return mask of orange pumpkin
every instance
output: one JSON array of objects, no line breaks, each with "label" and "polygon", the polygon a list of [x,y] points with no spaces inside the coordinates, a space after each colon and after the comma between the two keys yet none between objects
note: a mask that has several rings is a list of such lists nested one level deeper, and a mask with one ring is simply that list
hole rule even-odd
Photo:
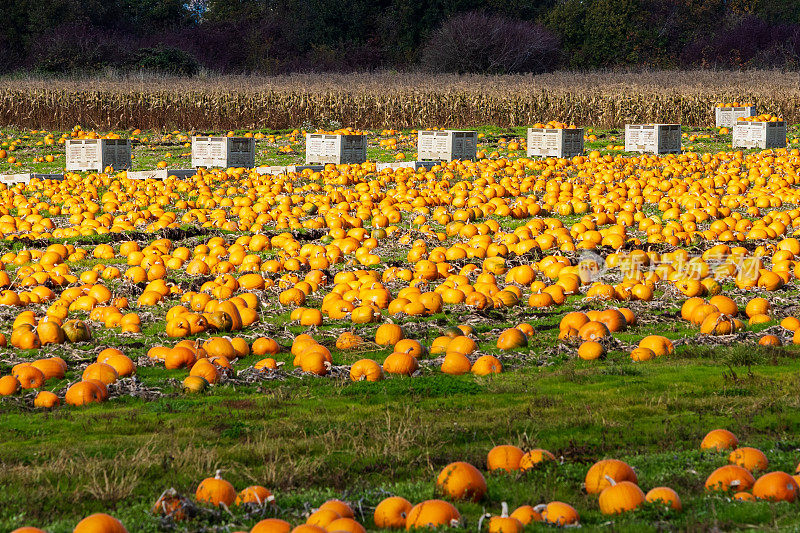
[{"label": "orange pumpkin", "polygon": [[384,499],[379,503],[375,509],[373,517],[375,526],[382,529],[396,529],[405,528],[407,518],[412,508],[411,503],[404,498],[397,496],[393,496]]},{"label": "orange pumpkin", "polygon": [[519,470],[520,466],[520,461],[525,454],[521,449],[516,446],[510,445],[498,445],[490,450],[487,457],[487,467],[489,471],[503,470],[508,471]]},{"label": "orange pumpkin", "polygon": [[464,462],[456,462],[448,465],[441,471],[437,478],[437,487],[441,493],[457,500],[464,500],[479,501],[485,496],[487,489],[486,483],[482,474],[471,464]]},{"label": "orange pumpkin", "polygon": [[431,529],[442,527],[451,527],[457,525],[461,518],[457,509],[449,503],[442,500],[426,500],[416,505],[409,511],[406,523],[406,529],[409,530],[418,528]]},{"label": "orange pumpkin", "polygon": [[198,502],[205,503],[218,507],[222,503],[230,507],[235,501],[237,494],[232,484],[221,478],[221,472],[217,471],[215,476],[203,480],[196,489],[195,496]]}]

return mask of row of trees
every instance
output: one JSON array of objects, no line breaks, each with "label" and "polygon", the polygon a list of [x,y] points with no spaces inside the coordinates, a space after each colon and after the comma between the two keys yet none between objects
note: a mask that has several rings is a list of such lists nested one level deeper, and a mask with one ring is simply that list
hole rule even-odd
[{"label": "row of trees", "polygon": [[488,0],[347,0],[119,0],[15,0],[4,7],[5,24],[0,27],[1,70],[8,72],[32,70],[51,73],[84,72],[107,68],[192,74],[203,68],[216,72],[235,73],[249,72],[278,73],[301,70],[360,70],[380,68],[418,68],[463,72],[538,72],[558,68],[588,68],[642,65],[665,67],[697,66],[794,68],[800,65],[800,3],[777,0]]}]

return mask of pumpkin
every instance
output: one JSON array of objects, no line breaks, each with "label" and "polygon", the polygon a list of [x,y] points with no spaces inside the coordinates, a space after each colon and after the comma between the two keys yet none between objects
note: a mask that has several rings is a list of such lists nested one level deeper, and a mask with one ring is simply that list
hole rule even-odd
[{"label": "pumpkin", "polygon": [[366,529],[360,524],[352,518],[345,517],[341,517],[329,523],[326,528],[326,531],[331,532],[358,533],[366,533]]},{"label": "pumpkin", "polygon": [[447,346],[445,354],[457,353],[455,354],[469,355],[477,349],[477,345],[473,339],[463,335],[453,338]]},{"label": "pumpkin", "polygon": [[469,372],[472,366],[472,364],[466,356],[457,352],[453,352],[445,354],[446,355],[441,366],[441,371],[446,374],[453,375],[461,375]]},{"label": "pumpkin", "polygon": [[528,338],[519,328],[508,328],[502,332],[497,341],[497,348],[503,350],[512,350],[527,347],[528,343]]},{"label": "pumpkin", "polygon": [[234,358],[236,355],[234,347],[228,338],[220,337],[212,337],[204,342],[202,346],[208,355],[209,358],[221,356],[230,359]]},{"label": "pumpkin", "polygon": [[28,363],[15,365],[12,369],[12,374],[17,380],[22,389],[40,388],[44,383],[45,377],[42,371]]},{"label": "pumpkin", "polygon": [[578,331],[578,336],[585,341],[592,340],[598,340],[610,336],[610,332],[608,328],[604,323],[596,321],[589,321],[582,326]]},{"label": "pumpkin", "polygon": [[760,470],[766,470],[769,463],[765,454],[756,448],[748,447],[740,447],[731,452],[728,459],[730,463],[738,465],[752,472]]},{"label": "pumpkin", "polygon": [[81,406],[89,403],[100,402],[103,400],[103,395],[101,390],[94,384],[87,381],[80,381],[70,386],[65,395],[65,403],[75,406]]},{"label": "pumpkin", "polygon": [[417,358],[425,356],[425,349],[417,340],[409,339],[403,339],[396,343],[393,350],[396,353],[407,353]]},{"label": "pumpkin", "polygon": [[774,335],[769,334],[765,335],[759,339],[759,345],[766,346],[775,346],[777,347],[782,346],[782,341],[778,337]]},{"label": "pumpkin", "polygon": [[479,501],[485,496],[487,489],[486,482],[482,474],[471,464],[464,462],[456,462],[448,465],[441,471],[437,478],[436,484],[438,489],[441,493],[450,497],[456,500],[464,500]]},{"label": "pumpkin", "polygon": [[127,533],[126,529],[120,521],[110,515],[103,513],[96,513],[85,518],[78,523],[72,533]]},{"label": "pumpkin", "polygon": [[647,361],[652,359],[657,356],[652,349],[644,347],[637,347],[631,351],[630,357],[632,361],[637,362],[642,362]]},{"label": "pumpkin", "polygon": [[394,346],[399,342],[405,338],[405,334],[401,326],[394,324],[383,324],[376,330],[375,339],[376,344],[383,346]]},{"label": "pumpkin", "polygon": [[784,472],[778,471],[774,471],[763,475],[756,480],[752,487],[753,496],[759,499],[771,501],[782,501],[793,502],[797,498],[800,488],[796,480],[790,475]]},{"label": "pumpkin", "polygon": [[602,513],[607,515],[618,514],[636,509],[645,501],[645,496],[641,489],[634,483],[627,481],[616,483],[610,479],[611,486],[607,487],[600,493],[599,502],[599,506]]},{"label": "pumpkin", "polygon": [[329,524],[335,520],[341,518],[340,514],[334,510],[330,509],[320,509],[315,512],[311,513],[307,519],[306,524],[315,526],[326,529]]},{"label": "pumpkin", "polygon": [[289,533],[292,529],[291,525],[287,522],[283,520],[275,518],[269,518],[260,521],[253,526],[249,533]]},{"label": "pumpkin", "polygon": [[171,517],[174,520],[181,520],[185,519],[187,515],[185,509],[187,502],[173,489],[168,489],[157,499],[151,511],[154,515]]},{"label": "pumpkin", "polygon": [[393,496],[384,499],[379,503],[375,509],[373,517],[375,526],[381,529],[398,529],[406,527],[406,520],[412,508],[411,503],[404,498],[397,496]]},{"label": "pumpkin", "polygon": [[182,384],[184,392],[193,393],[197,393],[202,392],[209,386],[209,382],[203,377],[199,376],[188,376],[183,380]]},{"label": "pumpkin", "polygon": [[332,510],[344,518],[348,518],[352,519],[356,516],[354,512],[350,505],[343,501],[336,499],[330,499],[323,503],[319,508],[321,510]]},{"label": "pumpkin", "polygon": [[378,363],[370,359],[362,359],[352,364],[350,371],[350,379],[353,381],[370,381],[374,382],[383,379],[383,369]]},{"label": "pumpkin", "polygon": [[606,353],[605,349],[602,344],[595,341],[583,341],[578,349],[578,356],[584,360],[595,360],[604,357]]},{"label": "pumpkin", "polygon": [[520,461],[520,470],[523,472],[534,468],[546,461],[551,461],[555,462],[556,460],[555,456],[549,451],[541,449],[534,449],[524,454]]},{"label": "pumpkin", "polygon": [[219,382],[221,375],[219,369],[207,359],[199,359],[191,368],[189,375],[203,378],[210,384],[215,384]]},{"label": "pumpkin", "polygon": [[53,321],[43,321],[38,324],[36,330],[37,334],[42,344],[42,345],[55,344],[62,344],[65,340],[65,335],[64,331],[60,325]]},{"label": "pumpkin", "polygon": [[738,316],[738,307],[735,301],[728,297],[723,295],[717,295],[710,298],[709,303],[718,309],[721,314],[733,317]]},{"label": "pumpkin", "polygon": [[417,360],[413,355],[406,353],[392,352],[384,361],[383,368],[386,373],[410,376],[419,369],[419,365]]},{"label": "pumpkin", "polygon": [[37,395],[34,400],[34,407],[47,409],[52,408],[60,404],[60,400],[57,395],[49,391],[40,391]]},{"label": "pumpkin", "polygon": [[238,506],[239,505],[251,503],[261,506],[275,503],[275,498],[269,490],[262,486],[254,485],[244,489],[237,494],[234,504]]},{"label": "pumpkin", "polygon": [[749,502],[756,501],[756,498],[751,493],[745,492],[737,492],[731,497],[735,500],[740,501],[745,501]]},{"label": "pumpkin", "polygon": [[13,533],[48,533],[43,530],[35,527],[20,527],[10,532]]},{"label": "pumpkin", "polygon": [[726,465],[716,469],[716,470],[710,474],[705,483],[706,490],[724,492],[733,489],[740,491],[747,490],[751,488],[756,481],[749,471],[737,465]]},{"label": "pumpkin", "polygon": [[489,471],[504,470],[508,472],[520,469],[520,461],[525,454],[519,447],[511,445],[498,445],[491,449],[487,456],[487,467]]},{"label": "pumpkin", "polygon": [[105,363],[92,363],[86,367],[82,375],[83,380],[97,379],[107,385],[114,383],[118,380],[119,376],[116,370],[111,366]]},{"label": "pumpkin", "polygon": [[542,521],[542,516],[535,508],[529,505],[523,505],[513,511],[510,516],[520,521],[525,526],[533,522]]},{"label": "pumpkin", "polygon": [[196,359],[195,350],[182,346],[176,346],[167,352],[164,358],[164,364],[166,369],[190,368],[195,365]]},{"label": "pumpkin", "polygon": [[319,526],[310,524],[301,524],[292,529],[290,533],[326,533],[325,529]]},{"label": "pumpkin", "polygon": [[363,342],[363,338],[351,332],[343,332],[337,339],[336,344],[336,348],[342,350],[351,350],[360,347]]},{"label": "pumpkin", "polygon": [[471,369],[472,373],[479,376],[485,376],[491,374],[498,374],[502,372],[503,368],[502,364],[499,359],[491,355],[483,355],[476,360]]},{"label": "pumpkin", "polygon": [[300,366],[303,371],[320,376],[324,376],[328,374],[332,365],[323,351],[313,349],[303,353],[300,357]]},{"label": "pumpkin", "polygon": [[83,321],[77,320],[70,320],[63,324],[62,328],[67,340],[71,343],[84,342],[91,339],[91,333],[87,325]]},{"label": "pumpkin", "polygon": [[39,369],[43,373],[45,380],[54,379],[60,379],[64,378],[67,367],[66,363],[59,357],[52,357],[45,359],[40,359],[32,362],[31,366]]},{"label": "pumpkin", "polygon": [[586,475],[585,482],[585,488],[588,494],[598,494],[611,485],[610,479],[617,483],[624,481],[629,481],[635,484],[638,483],[636,475],[631,467],[622,461],[614,459],[606,459],[597,462],[591,466]]},{"label": "pumpkin", "polygon": [[723,429],[715,429],[706,434],[706,435],[701,442],[700,448],[706,450],[725,450],[737,448],[739,443],[738,438],[730,431]]},{"label": "pumpkin", "polygon": [[747,302],[745,309],[745,314],[750,318],[759,315],[769,315],[770,307],[771,307],[769,301],[764,298],[758,297],[752,299]]},{"label": "pumpkin", "polygon": [[258,356],[267,355],[274,355],[280,353],[280,345],[274,340],[270,338],[260,337],[253,342],[251,349],[253,354]]},{"label": "pumpkin", "polygon": [[682,511],[682,506],[681,501],[677,493],[672,489],[668,487],[655,487],[649,491],[645,496],[645,500],[650,503],[666,506],[676,511]]},{"label": "pumpkin", "polygon": [[230,332],[233,328],[233,320],[229,314],[223,311],[215,311],[215,312],[204,315],[209,326],[211,326],[213,330],[223,332]]},{"label": "pumpkin", "polygon": [[546,523],[562,526],[578,524],[579,516],[576,510],[568,504],[557,501],[547,503],[541,514],[542,520]]},{"label": "pumpkin", "polygon": [[203,480],[196,489],[195,496],[198,502],[205,503],[218,507],[221,503],[230,506],[233,504],[237,495],[233,485],[227,481],[221,478],[221,471],[217,471],[214,477],[210,477]]},{"label": "pumpkin", "polygon": [[442,527],[453,527],[457,526],[461,518],[457,509],[451,504],[442,500],[435,499],[424,501],[412,507],[408,514],[406,525],[407,530],[422,528],[428,529]]},{"label": "pumpkin", "polygon": [[668,338],[658,335],[651,335],[642,339],[639,343],[639,347],[651,349],[657,357],[674,353],[674,345]]},{"label": "pumpkin", "polygon": [[494,516],[490,518],[488,530],[489,533],[521,533],[523,529],[523,525],[517,518],[508,516],[508,508],[506,502],[502,502],[502,511],[500,516]]}]

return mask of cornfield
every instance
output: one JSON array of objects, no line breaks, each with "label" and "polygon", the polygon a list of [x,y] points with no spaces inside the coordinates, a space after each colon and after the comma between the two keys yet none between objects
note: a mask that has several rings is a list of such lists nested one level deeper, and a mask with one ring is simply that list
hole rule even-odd
[{"label": "cornfield", "polygon": [[712,105],[722,101],[747,101],[755,104],[758,111],[779,114],[791,123],[800,123],[800,79],[796,74],[770,71],[649,71],[620,73],[560,73],[495,77],[389,73],[373,74],[301,74],[277,77],[220,77],[180,78],[134,77],[121,79],[8,79],[0,91],[0,125],[60,129],[79,124],[86,128],[113,129],[166,129],[225,130],[239,128],[288,128],[308,124],[321,127],[334,122],[361,128],[440,126],[461,127],[490,124],[502,127],[519,126],[552,119],[604,128],[622,127],[625,123],[654,122],[713,126]]}]

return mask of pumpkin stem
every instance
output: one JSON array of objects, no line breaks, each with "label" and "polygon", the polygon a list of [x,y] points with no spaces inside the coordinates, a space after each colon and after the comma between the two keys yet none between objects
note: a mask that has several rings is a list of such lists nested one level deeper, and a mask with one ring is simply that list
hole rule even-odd
[{"label": "pumpkin stem", "polygon": [[215,479],[221,479],[221,474],[222,470],[221,469],[217,469],[215,473]]},{"label": "pumpkin stem", "polygon": [[[478,531],[479,533],[482,529],[482,524],[485,519],[491,517],[491,513],[483,513],[480,517],[478,521]],[[451,527],[455,527],[452,520],[451,521]]]},{"label": "pumpkin stem", "polygon": [[547,504],[542,503],[535,506],[534,509],[537,513],[541,513],[543,511],[547,508]]},{"label": "pumpkin stem", "polygon": [[501,517],[504,518],[508,518],[508,506],[506,502],[505,501],[501,503],[501,509],[502,509],[501,513]]},{"label": "pumpkin stem", "polygon": [[604,475],[605,479],[609,482],[612,487],[616,485],[617,484],[613,478],[612,478],[608,475]]}]

